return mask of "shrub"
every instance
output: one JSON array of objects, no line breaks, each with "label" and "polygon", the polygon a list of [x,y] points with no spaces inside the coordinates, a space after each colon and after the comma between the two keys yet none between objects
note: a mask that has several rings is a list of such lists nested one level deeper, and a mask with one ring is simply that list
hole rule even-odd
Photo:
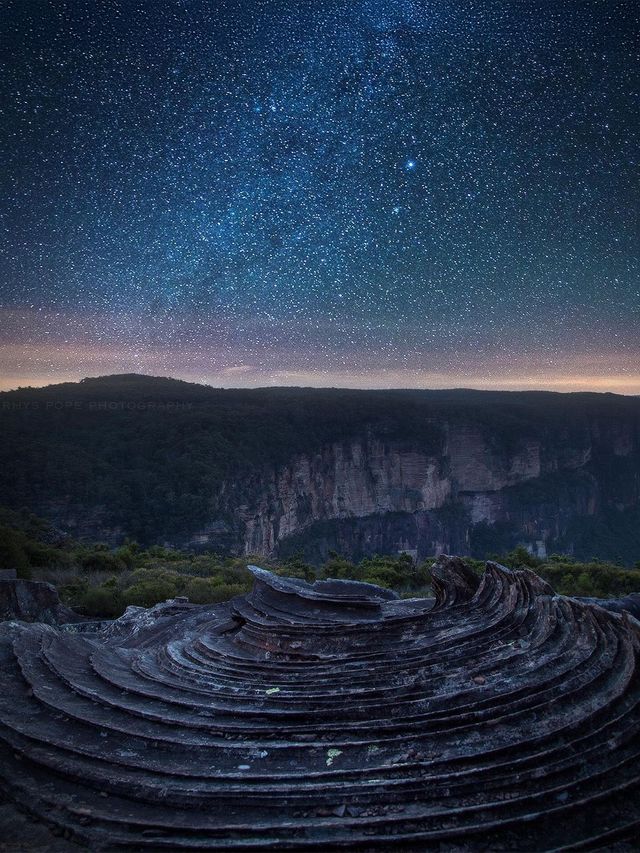
[{"label": "shrub", "polygon": [[76,577],[59,586],[58,590],[62,601],[67,604],[73,607],[80,606],[80,602],[83,596],[89,588],[86,578]]},{"label": "shrub", "polygon": [[239,584],[227,584],[213,581],[212,579],[196,578],[191,579],[187,585],[184,593],[193,604],[212,604],[228,600],[236,596],[247,592],[249,587]]},{"label": "shrub", "polygon": [[283,562],[277,570],[277,573],[285,576],[298,578],[312,583],[316,578],[316,572],[310,565],[305,562],[301,553],[297,553]]},{"label": "shrub", "polygon": [[364,573],[361,566],[357,566],[345,559],[335,554],[334,553],[325,564],[321,572],[321,577],[327,579],[333,578],[340,579],[362,580]]},{"label": "shrub", "polygon": [[147,549],[147,554],[152,557],[169,561],[180,561],[185,559],[185,553],[158,545],[153,545]]},{"label": "shrub", "polygon": [[123,545],[115,551],[114,555],[115,559],[122,563],[124,567],[131,569],[134,564],[136,551],[127,545]]},{"label": "shrub", "polygon": [[241,560],[230,560],[220,567],[218,571],[218,575],[223,583],[233,585],[243,585],[250,589],[253,583],[253,577],[246,567],[246,561]]},{"label": "shrub", "polygon": [[498,562],[502,562],[502,564],[510,568],[516,569],[526,567],[536,570],[542,564],[542,560],[534,556],[523,546],[518,546],[510,552],[502,557],[498,557]]},{"label": "shrub", "polygon": [[88,588],[80,597],[77,602],[76,606],[86,615],[110,619],[117,618],[123,611],[123,604],[121,596],[117,589],[111,587],[102,586]]},{"label": "shrub", "polygon": [[144,607],[151,607],[156,604],[175,597],[176,593],[175,585],[166,580],[159,579],[151,580],[141,581],[126,588],[122,594],[122,599],[125,606],[132,605]]},{"label": "shrub", "polygon": [[0,527],[0,568],[3,569],[15,570],[18,577],[29,579],[31,576],[31,569],[30,562],[25,547],[26,539],[20,532],[4,526]]},{"label": "shrub", "polygon": [[81,568],[85,571],[100,572],[122,572],[126,567],[125,563],[115,554],[99,549],[101,550],[95,550],[84,555],[80,559]]},{"label": "shrub", "polygon": [[69,569],[73,567],[73,562],[70,554],[63,550],[37,541],[27,539],[25,543],[25,550],[31,566],[49,568]]},{"label": "shrub", "polygon": [[377,566],[368,567],[363,574],[362,580],[366,582],[390,589],[405,585],[405,579],[401,577],[396,569],[392,566],[376,565]]}]

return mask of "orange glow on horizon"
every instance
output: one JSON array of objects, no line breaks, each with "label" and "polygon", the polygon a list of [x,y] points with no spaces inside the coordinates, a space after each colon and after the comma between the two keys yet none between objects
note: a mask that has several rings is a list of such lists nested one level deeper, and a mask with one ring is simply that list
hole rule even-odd
[{"label": "orange glow on horizon", "polygon": [[640,395],[640,362],[635,355],[626,351],[615,353],[570,353],[528,352],[509,357],[500,352],[485,354],[465,352],[454,357],[443,354],[422,356],[422,361],[431,363],[429,368],[412,367],[396,363],[382,364],[365,352],[353,353],[353,368],[335,367],[318,357],[315,362],[308,354],[273,350],[260,357],[243,350],[225,348],[181,348],[168,352],[163,348],[96,345],[88,342],[26,345],[12,342],[0,346],[0,391],[78,381],[88,376],[133,373],[170,377],[217,387],[240,388],[280,386],[335,387],[358,389],[436,389],[469,388],[484,390],[547,390],[561,392],[607,392],[628,395]]},{"label": "orange glow on horizon", "polygon": [[501,374],[496,369],[489,375],[458,372],[426,372],[400,370],[356,372],[310,371],[286,371],[222,370],[217,373],[194,372],[160,366],[152,367],[132,364],[126,367],[106,364],[97,371],[67,368],[49,372],[7,373],[0,378],[0,391],[8,391],[26,387],[42,387],[67,382],[76,382],[85,377],[124,373],[136,373],[171,377],[214,387],[233,388],[250,388],[274,386],[328,387],[358,389],[441,389],[464,388],[483,390],[543,390],[559,392],[606,392],[627,395],[640,395],[640,373],[632,374],[583,375],[563,373],[539,372]]}]

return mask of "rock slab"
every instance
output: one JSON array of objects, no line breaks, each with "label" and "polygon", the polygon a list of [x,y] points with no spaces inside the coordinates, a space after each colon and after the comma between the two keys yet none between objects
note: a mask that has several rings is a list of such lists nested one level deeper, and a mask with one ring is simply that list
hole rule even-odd
[{"label": "rock slab", "polygon": [[436,600],[400,600],[387,590],[346,580],[306,583],[253,568],[256,583],[249,594],[215,606],[196,606],[177,599],[149,610],[135,609],[97,633],[79,633],[41,624],[7,623],[0,627],[0,787],[3,794],[58,834],[95,850],[508,850],[634,849],[640,828],[640,624],[632,617],[558,595],[531,571],[511,571],[490,562],[480,579],[458,559],[442,557],[433,568]]}]

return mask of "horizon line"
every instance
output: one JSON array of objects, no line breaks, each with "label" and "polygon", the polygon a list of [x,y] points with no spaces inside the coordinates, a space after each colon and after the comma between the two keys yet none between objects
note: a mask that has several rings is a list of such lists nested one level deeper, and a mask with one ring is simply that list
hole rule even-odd
[{"label": "horizon line", "polygon": [[[213,390],[226,391],[262,391],[291,389],[292,390],[319,390],[366,392],[410,392],[431,391],[444,392],[461,391],[513,393],[584,394],[598,394],[629,397],[640,397],[640,391],[630,391],[614,390],[615,382],[610,390],[602,383],[595,387],[590,387],[586,384],[577,383],[578,387],[564,388],[551,387],[544,383],[539,386],[520,383],[516,380],[506,384],[500,383],[480,387],[476,384],[466,385],[383,385],[343,385],[329,384],[325,385],[292,383],[232,385],[214,384],[204,378],[187,378],[165,374],[140,373],[129,371],[118,373],[104,373],[76,378],[65,378],[58,381],[42,381],[37,384],[17,385],[3,387],[0,380],[0,394],[22,391],[51,389],[64,385],[79,385],[86,381],[124,377],[133,377],[143,379],[160,379],[179,382]],[[567,377],[567,385],[574,384]]]}]

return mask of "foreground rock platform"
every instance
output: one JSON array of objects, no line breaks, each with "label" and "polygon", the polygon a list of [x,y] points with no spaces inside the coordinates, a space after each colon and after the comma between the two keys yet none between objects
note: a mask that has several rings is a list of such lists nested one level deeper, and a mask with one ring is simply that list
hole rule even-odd
[{"label": "foreground rock platform", "polygon": [[634,849],[640,837],[640,624],[632,617],[558,595],[531,571],[511,571],[490,562],[480,579],[457,558],[442,557],[433,568],[436,600],[400,600],[387,590],[351,581],[306,582],[278,577],[255,567],[253,592],[217,606],[196,606],[177,600],[146,610],[134,608],[104,629],[79,633],[42,624],[8,622],[0,627],[0,784],[3,795],[61,834],[95,850],[481,850],[545,850]]}]

